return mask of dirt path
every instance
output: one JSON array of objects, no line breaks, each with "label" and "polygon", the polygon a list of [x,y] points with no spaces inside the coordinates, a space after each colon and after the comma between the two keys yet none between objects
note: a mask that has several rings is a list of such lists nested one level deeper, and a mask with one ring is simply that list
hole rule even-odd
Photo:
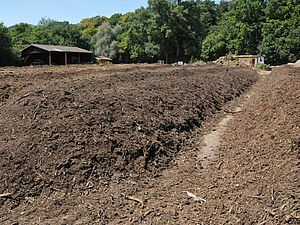
[{"label": "dirt path", "polygon": [[202,147],[198,156],[198,160],[201,162],[203,166],[207,166],[208,162],[216,157],[216,154],[218,150],[220,144],[220,140],[226,131],[228,123],[234,118],[234,113],[238,113],[242,110],[242,106],[237,106],[233,112],[232,112],[221,120],[217,126],[217,128],[210,133],[206,135],[204,135],[202,143],[204,146]]},{"label": "dirt path", "polygon": [[[219,151],[220,141],[221,137],[226,133],[227,127],[229,122],[234,118],[236,114],[241,112],[243,108],[243,106],[249,99],[253,94],[253,90],[249,90],[246,94],[243,95],[247,96],[245,98],[241,98],[237,106],[235,106],[234,110],[230,112],[228,111],[227,110],[228,115],[227,115],[222,119],[214,130],[211,131],[211,133],[204,135],[201,144],[203,145],[198,156],[198,160],[202,163],[203,166],[207,166],[207,165],[211,159],[212,161],[216,156],[218,149]],[[270,75],[271,71],[265,71],[259,70],[261,71],[258,71],[261,76],[261,80],[264,80],[266,76]],[[251,88],[255,90],[255,87]]]}]

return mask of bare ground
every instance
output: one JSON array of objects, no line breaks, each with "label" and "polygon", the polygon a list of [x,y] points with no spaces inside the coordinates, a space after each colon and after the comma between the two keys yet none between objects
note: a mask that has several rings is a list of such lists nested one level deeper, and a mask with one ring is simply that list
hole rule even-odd
[{"label": "bare ground", "polygon": [[[2,161],[1,179],[2,183],[0,222],[4,224],[286,224],[299,224],[299,96],[299,69],[285,66],[274,70],[270,75],[264,75],[266,79],[261,79],[246,93],[210,114],[200,126],[196,126],[186,134],[184,143],[177,154],[173,155],[163,170],[152,167],[152,171],[143,169],[138,172],[133,170],[115,171],[109,179],[98,180],[88,179],[78,186],[75,180],[68,184],[76,186],[67,188],[57,185],[57,181],[44,187],[38,196],[30,195],[34,191],[34,186],[23,189],[24,196],[19,196],[9,184],[16,178],[7,176],[6,161]],[[0,90],[5,90],[2,107],[7,107],[7,99],[26,96],[22,91],[24,82],[17,82],[14,78],[12,84]],[[203,156],[203,136],[212,132],[218,133],[219,140]],[[209,66],[199,70],[211,74],[228,72],[253,73],[243,68],[216,68]],[[77,80],[99,79],[99,75],[89,72],[82,72],[89,77],[78,76],[76,72],[71,76],[67,74],[59,78],[66,82],[72,83]],[[46,171],[40,170],[32,170],[37,183],[45,180]],[[8,155],[2,150],[1,155],[7,160],[14,160],[13,147]],[[56,78],[58,74],[50,74],[45,83],[53,80],[54,85],[60,85]],[[221,131],[217,126],[224,117],[230,123],[221,125]],[[174,68],[160,68],[159,73],[167,71],[174,73]],[[68,174],[68,165],[64,164],[65,177],[76,176]],[[144,168],[143,161],[137,161],[135,167]],[[41,81],[33,75],[32,83]],[[132,72],[143,69],[124,68]],[[12,96],[17,89],[22,95]],[[19,198],[18,206],[12,207],[16,202],[15,197]],[[234,109],[243,105],[241,112]],[[19,173],[9,175],[18,177]],[[56,164],[61,165],[59,158]],[[123,68],[117,71],[123,73]],[[149,72],[155,69],[150,67]]]}]

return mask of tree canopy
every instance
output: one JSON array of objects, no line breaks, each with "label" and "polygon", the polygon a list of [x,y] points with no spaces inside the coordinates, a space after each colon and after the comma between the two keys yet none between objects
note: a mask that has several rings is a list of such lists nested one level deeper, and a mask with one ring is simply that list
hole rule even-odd
[{"label": "tree canopy", "polygon": [[120,25],[116,25],[113,29],[110,24],[106,22],[102,24],[99,28],[97,33],[94,38],[94,42],[95,54],[99,56],[103,56],[113,58],[117,55],[118,50],[118,46],[116,41],[116,37],[120,34],[122,29]]},{"label": "tree canopy", "polygon": [[[67,21],[60,22],[47,18],[42,18],[36,26],[24,23],[17,24],[8,28],[1,24],[1,44],[2,54],[10,52],[18,53],[30,43],[75,46],[91,50],[97,55],[111,56],[115,62],[125,63],[140,62],[154,62],[161,58],[167,62],[198,60],[214,60],[221,56],[228,54],[259,54],[265,56],[265,61],[273,65],[297,61],[300,57],[300,7],[299,0],[234,0],[228,1],[222,0],[217,4],[211,0],[148,0],[148,7],[142,7],[134,11],[123,14],[115,13],[109,18],[102,16],[97,16],[83,19],[77,24],[71,24]],[[1,65],[7,64],[2,57]]]},{"label": "tree canopy", "polygon": [[2,24],[4,23],[0,23],[0,66],[12,65],[13,63],[14,58],[12,53],[12,49],[11,39],[8,32],[8,28],[7,28]]}]

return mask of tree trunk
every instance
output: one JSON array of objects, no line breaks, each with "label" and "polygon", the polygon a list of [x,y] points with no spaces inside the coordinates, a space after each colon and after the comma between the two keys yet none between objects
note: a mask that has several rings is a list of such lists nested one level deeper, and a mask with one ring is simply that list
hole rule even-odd
[{"label": "tree trunk", "polygon": [[164,54],[165,52],[165,63],[168,64],[168,54],[165,50]]},{"label": "tree trunk", "polygon": [[182,60],[180,59],[179,58],[180,50],[180,46],[178,42],[176,44],[176,57],[177,61]]}]

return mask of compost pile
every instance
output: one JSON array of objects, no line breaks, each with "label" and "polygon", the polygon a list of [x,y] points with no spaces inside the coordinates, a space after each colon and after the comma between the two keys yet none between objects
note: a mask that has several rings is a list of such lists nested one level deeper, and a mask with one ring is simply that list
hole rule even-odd
[{"label": "compost pile", "polygon": [[300,69],[288,66],[282,66],[273,70],[271,74],[263,75],[258,82],[233,105],[239,106],[243,105],[241,112],[230,111],[234,116],[222,138],[220,148],[215,150],[216,157],[208,159],[208,166],[203,168],[198,159],[202,151],[196,145],[194,149],[186,152],[176,159],[178,163],[154,181],[150,181],[148,185],[133,195],[147,200],[143,209],[138,205],[131,205],[127,211],[118,210],[121,214],[114,221],[120,221],[120,224],[252,224],[299,224],[300,220],[299,166],[300,160],[300,116],[299,100],[300,96]]},{"label": "compost pile", "polygon": [[204,120],[222,108],[224,104],[248,89],[257,79],[257,73],[247,68],[226,68],[211,63],[200,67],[177,67],[144,65],[107,67],[83,66],[27,68],[6,68],[0,72],[0,176],[0,206],[0,217],[22,204],[29,203],[43,193],[60,191],[71,192],[78,190],[82,193],[95,187],[109,186],[111,178],[117,174],[123,179],[127,177],[156,176],[162,169],[167,168],[176,155],[189,140],[192,129],[200,127]]},{"label": "compost pile", "polygon": [[214,63],[227,67],[245,67],[248,65],[245,65],[245,64],[233,59],[234,58],[230,58],[226,56],[223,56],[218,59],[214,61]]},{"label": "compost pile", "polygon": [[[249,101],[244,107],[243,111],[233,122],[229,127],[228,132],[224,137],[220,152],[220,158],[218,163],[222,163],[220,170],[212,176],[217,177],[222,177],[222,179],[216,179],[216,189],[212,196],[215,200],[213,204],[218,204],[220,209],[214,217],[215,222],[220,218],[238,223],[271,224],[299,224],[300,218],[299,168],[300,150],[300,110],[299,106],[300,92],[300,69],[287,66],[282,66],[273,70],[274,71],[259,83]],[[225,194],[224,198],[220,199],[221,193]]]}]

